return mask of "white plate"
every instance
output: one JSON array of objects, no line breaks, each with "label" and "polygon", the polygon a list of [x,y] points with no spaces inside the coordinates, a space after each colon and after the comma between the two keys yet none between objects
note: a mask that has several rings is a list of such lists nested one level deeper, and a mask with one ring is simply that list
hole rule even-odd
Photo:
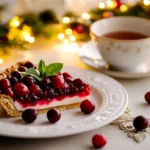
[{"label": "white plate", "polygon": [[108,66],[107,68],[107,63],[103,60],[96,47],[92,42],[92,41],[85,43],[80,49],[79,54],[79,55],[82,61],[89,66],[93,68],[97,69],[101,72],[113,77],[120,78],[126,78],[131,79],[138,78],[142,78],[150,76],[150,67],[148,66],[147,65],[147,70],[144,72],[122,72],[114,70],[111,70]]},{"label": "white plate", "polygon": [[79,77],[83,79],[91,86],[91,100],[95,103],[96,107],[95,111],[93,113],[89,115],[85,115],[81,112],[79,108],[75,109],[68,110],[61,112],[62,117],[61,118],[56,124],[50,124],[47,119],[45,114],[40,114],[34,123],[30,124],[26,124],[21,118],[22,117],[16,118],[8,118],[6,117],[0,118],[0,135],[13,137],[28,138],[50,138],[71,135],[88,131],[101,127],[109,123],[121,115],[124,111],[127,106],[128,98],[128,97],[127,93],[123,86],[113,79],[105,75],[98,73],[90,71],[67,67],[65,70],[71,73],[75,77]]}]

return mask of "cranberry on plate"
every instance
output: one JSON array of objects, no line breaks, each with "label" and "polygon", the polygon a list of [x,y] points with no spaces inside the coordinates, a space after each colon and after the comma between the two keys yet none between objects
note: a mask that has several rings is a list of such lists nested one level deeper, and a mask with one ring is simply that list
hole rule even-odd
[{"label": "cranberry on plate", "polygon": [[38,115],[37,111],[34,109],[25,109],[27,110],[23,111],[22,115],[22,119],[27,123],[31,123],[35,121]]},{"label": "cranberry on plate", "polygon": [[47,116],[48,120],[52,123],[56,123],[58,120],[59,122],[59,120],[61,116],[61,114],[59,110],[55,109],[51,109],[47,112]]},{"label": "cranberry on plate", "polygon": [[83,101],[82,101],[80,105],[81,111],[86,114],[88,114],[92,113],[95,109],[95,104],[91,101],[87,99]]}]

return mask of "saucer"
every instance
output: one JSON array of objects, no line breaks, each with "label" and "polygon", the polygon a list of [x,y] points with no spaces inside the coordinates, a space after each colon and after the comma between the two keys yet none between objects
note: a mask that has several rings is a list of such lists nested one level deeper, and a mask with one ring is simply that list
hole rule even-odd
[{"label": "saucer", "polygon": [[92,41],[88,42],[82,45],[82,46],[79,51],[79,56],[84,63],[89,66],[100,71],[101,72],[110,76],[117,78],[133,79],[140,78],[149,77],[150,75],[150,69],[148,65],[147,69],[143,72],[141,69],[141,72],[123,72],[115,70],[114,70],[111,68],[109,66],[102,58],[102,57],[98,51],[98,50],[94,44],[93,44]]}]

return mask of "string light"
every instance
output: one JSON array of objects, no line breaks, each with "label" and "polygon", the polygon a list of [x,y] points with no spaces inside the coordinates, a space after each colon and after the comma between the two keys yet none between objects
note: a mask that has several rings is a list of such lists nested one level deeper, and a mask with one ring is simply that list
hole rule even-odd
[{"label": "string light", "polygon": [[25,25],[25,27],[24,25],[21,31],[20,36],[21,39],[26,41],[30,43],[32,43],[36,40],[35,39],[32,35],[32,31],[31,27]]},{"label": "string light", "polygon": [[106,4],[109,9],[113,9],[116,8],[117,4],[117,2],[116,1],[108,0],[106,3]]},{"label": "string light", "polygon": [[68,28],[67,30],[66,28],[66,33],[67,35],[71,35],[73,33],[72,30],[73,29]]},{"label": "string light", "polygon": [[86,13],[83,13],[82,16],[83,19],[85,19],[89,20],[90,18],[90,14]]},{"label": "string light", "polygon": [[58,38],[59,40],[63,40],[64,39],[64,35],[65,34],[62,33],[58,34]]},{"label": "string light", "polygon": [[71,42],[75,41],[76,41],[76,40],[75,36],[71,35],[70,37],[70,41],[73,41]]},{"label": "string light", "polygon": [[127,5],[124,5],[124,4],[120,6],[120,11],[122,12],[126,12],[128,9]]},{"label": "string light", "polygon": [[100,2],[99,4],[99,8],[104,9],[105,7],[105,3],[104,2]]},{"label": "string light", "polygon": [[66,45],[70,42],[69,41],[68,39],[64,39],[63,42],[64,45]]},{"label": "string light", "polygon": [[150,5],[150,0],[145,0],[143,1],[144,5],[148,5],[146,6]]},{"label": "string light", "polygon": [[24,38],[24,40],[30,42],[28,43],[33,43],[35,41],[34,37],[33,37],[28,34],[26,34]]},{"label": "string light", "polygon": [[10,28],[8,35],[8,39],[11,40],[18,39],[20,37],[19,33],[20,35],[20,30],[17,28]]},{"label": "string light", "polygon": [[62,19],[63,23],[67,24],[70,23],[70,18],[69,17],[65,17],[63,18]]},{"label": "string light", "polygon": [[0,64],[4,63],[3,62],[3,59],[1,57],[0,59]]},{"label": "string light", "polygon": [[21,24],[22,20],[17,16],[16,16],[14,17],[13,17],[9,23],[9,26],[12,27],[17,27]]}]

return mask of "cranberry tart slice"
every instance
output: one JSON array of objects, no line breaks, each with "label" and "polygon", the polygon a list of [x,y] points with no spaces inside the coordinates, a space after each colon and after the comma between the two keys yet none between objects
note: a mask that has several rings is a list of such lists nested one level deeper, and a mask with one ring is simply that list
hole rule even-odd
[{"label": "cranberry tart slice", "polygon": [[66,72],[60,73],[61,70],[64,64],[60,63],[56,63],[50,64],[46,66],[44,61],[40,60],[37,68],[31,61],[19,62],[15,65],[11,67],[6,69],[4,72],[0,73],[0,103],[6,112],[8,116],[15,117],[21,116],[22,112],[27,109],[30,108],[36,109],[40,114],[46,112],[51,108],[57,108],[61,110],[66,109],[70,109],[74,108],[79,107],[81,102],[85,99],[89,98],[90,94],[90,86],[83,82],[80,78],[73,79],[71,75]]}]

